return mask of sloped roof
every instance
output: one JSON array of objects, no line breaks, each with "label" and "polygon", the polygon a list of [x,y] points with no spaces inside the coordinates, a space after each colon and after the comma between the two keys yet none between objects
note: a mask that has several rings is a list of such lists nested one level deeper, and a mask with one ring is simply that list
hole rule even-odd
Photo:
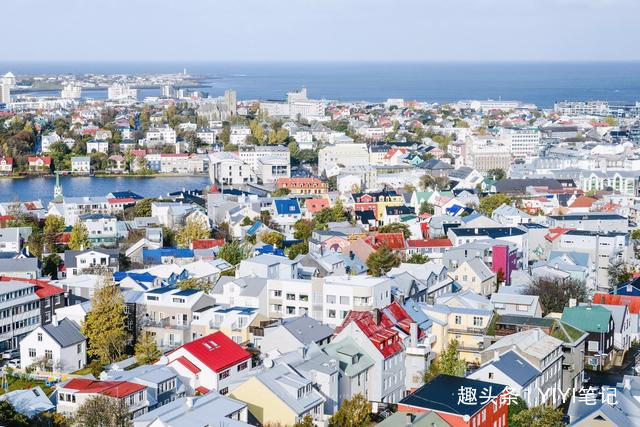
[{"label": "sloped roof", "polygon": [[520,356],[517,352],[510,350],[502,355],[496,360],[489,363],[504,373],[522,387],[526,387],[540,375],[540,371],[536,368],[524,358]]},{"label": "sloped roof", "polygon": [[53,324],[47,324],[42,326],[45,332],[51,336],[61,347],[66,348],[85,341],[85,336],[81,333],[80,329],[76,323],[64,317],[55,327]]},{"label": "sloped roof", "polygon": [[209,368],[215,372],[219,372],[231,366],[251,358],[251,354],[244,350],[240,345],[235,343],[222,332],[216,332],[183,345],[182,348],[194,356]]}]

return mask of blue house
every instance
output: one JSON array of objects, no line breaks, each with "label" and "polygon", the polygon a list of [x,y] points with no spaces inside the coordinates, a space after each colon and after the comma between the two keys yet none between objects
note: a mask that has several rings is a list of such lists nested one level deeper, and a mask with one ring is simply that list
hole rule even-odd
[{"label": "blue house", "polygon": [[146,265],[169,264],[173,263],[177,260],[181,260],[186,261],[193,260],[194,256],[194,253],[192,249],[184,248],[172,248],[147,249],[143,249],[143,263]]}]

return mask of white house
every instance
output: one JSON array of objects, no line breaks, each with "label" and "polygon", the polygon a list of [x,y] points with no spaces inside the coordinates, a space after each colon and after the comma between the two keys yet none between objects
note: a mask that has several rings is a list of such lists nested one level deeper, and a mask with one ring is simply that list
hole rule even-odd
[{"label": "white house", "polygon": [[73,321],[65,318],[58,322],[56,316],[53,316],[52,323],[40,326],[24,337],[20,344],[21,367],[25,369],[35,364],[38,371],[53,371],[61,373],[73,372],[86,366],[86,338],[81,332],[79,326]]}]

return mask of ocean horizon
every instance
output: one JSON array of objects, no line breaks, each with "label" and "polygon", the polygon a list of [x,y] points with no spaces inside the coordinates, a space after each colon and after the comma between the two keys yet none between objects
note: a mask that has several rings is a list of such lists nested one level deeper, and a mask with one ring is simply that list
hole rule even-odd
[{"label": "ocean horizon", "polygon": [[[633,61],[582,62],[532,61],[475,61],[365,62],[325,61],[310,62],[280,61],[267,62],[239,61],[209,62],[205,61],[137,62],[23,62],[0,62],[0,74],[10,71],[17,75],[58,74],[145,74],[180,73],[186,68],[188,74],[206,77],[206,87],[200,89],[214,96],[220,95],[227,89],[236,89],[239,100],[260,99],[284,99],[287,91],[306,86],[310,98],[349,101],[380,102],[390,98],[442,103],[468,99],[493,99],[516,100],[535,104],[543,108],[550,108],[558,100],[592,100],[597,99],[621,102],[640,102],[640,61]],[[159,95],[158,90],[146,89],[141,92],[141,97]],[[92,91],[90,96],[97,98],[105,97],[98,91]],[[49,92],[36,95],[56,94]]]}]

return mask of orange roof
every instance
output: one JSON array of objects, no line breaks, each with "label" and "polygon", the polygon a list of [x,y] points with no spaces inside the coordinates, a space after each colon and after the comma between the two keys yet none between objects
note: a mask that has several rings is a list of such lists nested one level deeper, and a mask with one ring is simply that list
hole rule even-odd
[{"label": "orange roof", "polygon": [[635,314],[640,314],[640,296],[616,295],[606,294],[600,293],[596,293],[593,297],[593,303],[599,304],[620,305],[626,305],[630,313]]},{"label": "orange roof", "polygon": [[573,208],[588,208],[592,206],[597,200],[597,199],[591,197],[585,196],[580,196],[575,199],[575,201],[568,207]]},{"label": "orange roof", "polygon": [[327,188],[328,184],[317,178],[313,177],[309,178],[279,178],[277,182],[277,188],[316,188],[318,187],[323,188]]},{"label": "orange roof", "polygon": [[552,242],[566,232],[572,230],[568,228],[556,227],[557,228],[549,229],[549,233],[545,236],[546,239]]},{"label": "orange roof", "polygon": [[326,199],[322,198],[318,198],[316,199],[308,199],[305,201],[305,205],[304,205],[307,210],[312,213],[316,213],[322,210],[322,209],[329,208],[330,206],[329,201]]},{"label": "orange roof", "polygon": [[447,237],[442,239],[434,239],[412,240],[407,240],[407,245],[410,247],[451,247],[452,243]]},{"label": "orange roof", "polygon": [[224,239],[202,239],[198,240],[193,240],[192,243],[192,247],[194,250],[197,249],[210,249],[216,247],[220,247],[224,245],[225,243]]},{"label": "orange roof", "polygon": [[405,249],[405,242],[403,233],[399,232],[400,233],[378,233],[374,236],[370,236],[368,237],[370,245],[376,249],[380,248],[381,246],[385,246],[389,249],[396,250],[401,250]]}]

